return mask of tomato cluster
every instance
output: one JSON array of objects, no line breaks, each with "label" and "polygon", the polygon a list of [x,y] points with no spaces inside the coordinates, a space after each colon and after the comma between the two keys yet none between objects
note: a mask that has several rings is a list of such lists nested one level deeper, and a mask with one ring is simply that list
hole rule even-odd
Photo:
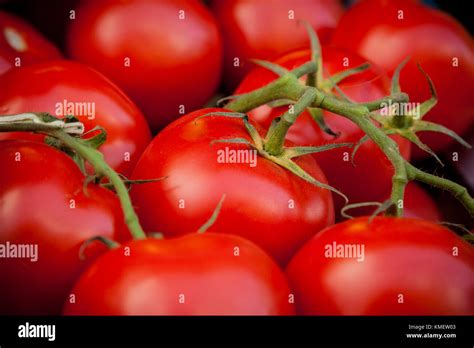
[{"label": "tomato cluster", "polygon": [[[212,1],[188,0],[70,1],[51,11],[50,21],[65,24],[65,31],[46,38],[40,31],[51,32],[50,23],[36,23],[25,1],[10,1],[0,13],[0,314],[140,315],[474,315],[474,250],[461,231],[440,224],[444,220],[472,224],[472,210],[468,221],[460,221],[422,186],[411,181],[405,188],[402,218],[390,210],[373,212],[365,203],[390,201],[397,171],[376,138],[361,142],[367,134],[360,125],[324,104],[324,97],[353,108],[393,95],[399,63],[411,56],[400,75],[399,85],[413,103],[423,103],[435,94],[439,102],[422,119],[439,123],[472,140],[474,125],[474,46],[472,36],[456,19],[419,1],[363,0],[346,9],[339,0],[216,0]],[[216,101],[231,91],[233,100],[261,91],[310,62],[319,68],[294,79],[325,94],[318,107],[306,107],[281,137],[280,153],[274,151],[272,132],[289,119],[296,104],[284,95],[240,113]],[[460,158],[468,164],[459,167],[458,148],[446,134],[425,131],[419,138],[447,161],[449,177],[472,185],[472,150],[465,150]],[[437,169],[435,164],[401,132],[386,132],[401,160]],[[79,121],[85,128],[80,136],[40,127]],[[463,191],[460,184],[451,190],[469,202],[472,186]],[[432,80],[438,94],[431,89],[417,62]],[[348,203],[356,203],[352,214],[360,217],[348,218]],[[311,34],[316,32],[322,45],[320,53]]]}]

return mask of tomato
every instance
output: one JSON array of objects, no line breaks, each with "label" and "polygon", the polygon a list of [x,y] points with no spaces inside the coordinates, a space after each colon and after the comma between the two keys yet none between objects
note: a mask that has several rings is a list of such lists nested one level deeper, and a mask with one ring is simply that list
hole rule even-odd
[{"label": "tomato", "polygon": [[[351,156],[352,150],[348,148],[341,148],[319,153],[313,155],[325,174],[330,184],[347,195],[351,203],[384,200],[391,190],[391,179],[393,175],[393,168],[376,144],[371,141],[366,141],[359,149],[355,157],[355,168],[351,162]],[[298,145],[309,145],[318,146],[330,143],[356,143],[366,134],[351,121],[340,116],[329,112],[324,112],[325,121],[332,130],[341,134],[336,138],[323,132],[307,112],[303,112],[299,117],[288,133],[288,139]],[[356,101],[361,102],[378,99],[388,94],[386,76],[377,67],[373,66],[366,71],[343,80],[340,84],[341,89],[351,98]],[[324,46],[322,52],[325,71],[331,74],[358,66],[366,62],[366,60],[348,51]],[[264,68],[255,68],[243,81],[237,89],[234,94],[239,94],[249,92],[265,85],[278,77]],[[273,119],[286,111],[288,107],[281,107],[273,108],[265,105],[249,112],[249,117],[267,128]],[[274,62],[287,68],[292,69],[310,60],[310,50],[296,50],[281,57]],[[409,158],[410,148],[409,142],[398,137],[394,137],[400,148],[401,153],[405,158]],[[339,212],[343,205],[343,199],[335,196],[336,211]]]},{"label": "tomato", "polygon": [[[233,89],[249,71],[252,66],[248,59],[271,59],[285,52],[308,45],[308,36],[303,26],[298,24],[299,19],[306,20],[317,32],[322,42],[328,41],[331,34],[343,12],[343,8],[339,0],[298,0],[294,1],[278,0],[267,1],[261,0],[228,0],[224,1],[214,0],[212,4],[212,8],[221,27],[224,40],[224,80],[227,86]],[[234,64],[236,57],[239,61],[238,67]]]},{"label": "tomato", "polygon": [[[74,62],[62,60],[42,63],[13,70],[0,77],[0,114],[13,114],[34,111],[45,111],[61,118],[65,114],[74,114],[85,126],[87,132],[97,126],[102,126],[107,132],[107,142],[100,148],[107,162],[115,169],[125,175],[129,174],[140,155],[150,140],[150,133],[144,117],[130,99],[110,81],[100,74],[87,66]],[[31,135],[11,133],[0,134],[0,139],[13,138],[32,138]],[[41,140],[40,136],[32,137]]]},{"label": "tomato", "polygon": [[68,50],[71,56],[96,68],[110,78],[126,91],[144,112],[152,129],[156,130],[163,127],[177,117],[202,106],[211,96],[219,84],[222,55],[222,44],[217,25],[209,11],[198,0],[166,0],[158,1],[136,0],[121,2],[108,0],[104,1],[83,1],[78,5],[76,18],[71,24],[68,39]]},{"label": "tomato", "polygon": [[[158,182],[134,186],[131,191],[132,200],[145,230],[149,232],[162,232],[169,236],[181,235],[197,229],[208,219],[222,196],[226,195],[219,217],[209,231],[240,235],[256,243],[283,265],[299,247],[314,234],[334,221],[333,205],[330,191],[314,186],[274,163],[257,155],[244,144],[210,143],[215,140],[233,138],[243,138],[251,141],[241,119],[214,116],[197,119],[208,113],[226,111],[222,109],[202,109],[189,114],[175,121],[157,135],[147,148],[137,164],[131,178],[144,179],[162,177],[167,178]],[[296,163],[319,181],[326,182],[325,177],[311,156],[295,158]],[[236,151],[241,151],[240,163],[228,163],[237,161]]]},{"label": "tomato", "polygon": [[286,271],[291,287],[295,294],[295,303],[298,314],[309,315],[474,315],[474,248],[447,228],[431,222],[416,219],[376,217],[370,224],[366,218],[360,218],[334,225],[319,233],[299,251],[291,261]]},{"label": "tomato", "polygon": [[414,182],[410,182],[406,187],[405,193],[404,204],[404,217],[411,218],[415,218],[427,220],[435,222],[439,222],[443,220],[442,214],[439,208],[431,196],[424,189]]},{"label": "tomato", "polygon": [[[436,222],[443,221],[443,214],[429,193],[423,188],[415,182],[409,182],[406,187],[405,191],[403,216],[409,218],[416,218]],[[358,216],[367,216],[373,214],[377,207],[375,206],[371,206],[367,207],[360,207],[356,209],[349,210],[347,213],[351,216],[355,217]],[[390,199],[390,195],[387,195],[386,200]],[[339,221],[346,220],[341,217]],[[383,212],[379,214],[383,216]]]},{"label": "tomato", "polygon": [[57,48],[45,38],[29,24],[21,19],[7,12],[0,11],[0,75],[14,67],[20,67],[32,64],[32,63],[61,58],[61,54]]},{"label": "tomato", "polygon": [[[458,151],[454,152],[450,156],[452,160],[456,159],[453,164],[459,174],[467,185],[468,189],[474,190],[474,175],[471,174],[474,173],[474,151],[471,149],[462,148],[461,149],[459,145]],[[471,135],[466,139],[469,144],[474,144],[474,128]]]},{"label": "tomato", "polygon": [[152,239],[133,241],[105,254],[83,273],[71,292],[76,298],[75,303],[66,302],[64,313],[68,315],[289,315],[294,313],[293,305],[290,301],[290,291],[283,273],[270,257],[252,243],[242,238],[236,236],[207,233],[201,234],[191,234],[183,237],[166,240]]},{"label": "tomato", "polygon": [[[84,177],[73,160],[63,153],[49,146],[36,142],[7,140],[0,142],[0,161],[2,165],[2,173],[0,177],[0,278],[2,282],[0,289],[0,313],[5,314],[42,315],[59,314],[62,306],[72,285],[85,267],[102,249],[98,247],[87,251],[90,257],[85,261],[80,261],[78,253],[80,245],[86,240],[98,235],[124,240],[127,232],[119,202],[115,195],[107,189],[90,184],[84,187]],[[19,257],[19,250],[23,250],[23,258],[15,258],[13,253],[15,249]]]},{"label": "tomato", "polygon": [[[435,107],[424,119],[444,125],[461,135],[465,134],[474,126],[474,106],[471,100],[471,96],[474,89],[474,47],[472,37],[456,20],[443,12],[408,1],[365,0],[360,2],[351,8],[342,19],[333,37],[333,44],[351,49],[368,58],[392,73],[397,65],[410,55],[412,61],[401,71],[401,89],[409,94],[411,102],[422,102],[430,97],[428,85],[424,77],[418,70],[415,63],[418,61],[434,82],[438,94],[439,102]],[[444,149],[453,143],[452,139],[444,135],[429,132],[420,134],[421,139],[435,151]],[[426,153],[416,149],[415,157],[426,157]],[[398,19],[402,14],[404,19]]]}]

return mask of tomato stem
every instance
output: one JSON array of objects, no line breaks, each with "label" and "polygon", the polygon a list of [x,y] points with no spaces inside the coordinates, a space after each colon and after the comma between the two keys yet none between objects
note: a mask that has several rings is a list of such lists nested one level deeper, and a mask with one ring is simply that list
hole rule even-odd
[{"label": "tomato stem", "polygon": [[276,125],[269,130],[265,144],[265,149],[269,154],[277,156],[281,154],[284,149],[283,147],[285,138],[290,128],[294,123],[299,115],[310,105],[311,105],[316,97],[316,90],[313,88],[307,88],[299,100],[293,105],[289,105],[289,110],[282,115]]},{"label": "tomato stem", "polygon": [[[132,204],[126,186],[120,177],[105,161],[101,152],[88,145],[82,139],[74,137],[65,132],[64,127],[61,122],[56,123],[52,122],[42,123],[38,120],[34,121],[28,121],[19,122],[16,121],[0,122],[0,132],[19,132],[17,131],[42,133],[55,138],[59,140],[71,149],[75,151],[92,165],[97,174],[107,177],[113,186],[120,201],[123,210],[125,221],[134,239],[145,239],[146,235],[141,226]],[[40,116],[43,114],[35,114]]]},{"label": "tomato stem", "polygon": [[[385,130],[376,126],[371,117],[371,112],[378,110],[389,104],[407,102],[409,98],[407,94],[395,90],[393,94],[380,99],[364,103],[353,103],[327,94],[315,87],[305,85],[300,82],[297,76],[292,74],[296,69],[263,87],[254,91],[237,96],[234,100],[226,105],[227,109],[237,112],[246,112],[257,107],[279,99],[287,99],[295,101],[295,105],[298,109],[292,117],[288,117],[287,111],[268,133],[265,150],[270,154],[279,154],[285,136],[301,110],[309,107],[320,108],[335,113],[352,121],[381,149],[394,168],[394,174],[392,180],[392,190],[390,198],[392,205],[386,210],[386,215],[403,216],[403,201],[406,184],[411,180],[419,180],[449,191],[463,204],[472,216],[474,216],[474,204],[473,199],[464,187],[449,180],[426,173],[414,167],[401,156],[397,143],[389,137]],[[301,101],[303,94],[305,95],[304,101]],[[308,102],[311,98],[312,102]]]}]

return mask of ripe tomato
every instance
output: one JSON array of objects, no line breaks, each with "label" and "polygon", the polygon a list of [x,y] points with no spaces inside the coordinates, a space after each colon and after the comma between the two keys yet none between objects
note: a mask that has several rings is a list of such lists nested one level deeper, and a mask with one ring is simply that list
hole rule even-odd
[{"label": "ripe tomato", "polygon": [[[443,220],[443,215],[432,197],[420,186],[414,182],[410,182],[406,187],[404,201],[404,217],[409,218],[416,218],[435,222],[439,222]],[[373,214],[376,208],[375,206],[371,207],[360,207],[356,209],[348,211],[348,214],[352,216],[367,216]],[[384,198],[389,200],[390,195]],[[344,220],[341,217],[340,221]],[[383,213],[379,214],[383,216]]]},{"label": "ripe tomato", "polygon": [[[393,168],[376,144],[371,141],[367,141],[359,149],[355,157],[355,168],[351,162],[351,148],[341,148],[319,153],[313,155],[325,174],[330,184],[347,195],[351,203],[370,201],[379,201],[385,199],[391,189],[391,179],[393,175]],[[336,138],[323,132],[307,112],[303,112],[299,117],[288,133],[288,140],[298,145],[307,145],[318,146],[330,143],[357,143],[365,134],[356,124],[338,115],[328,112],[324,112],[325,121],[332,130],[341,134]],[[344,92],[355,101],[362,102],[378,99],[388,94],[386,76],[375,66],[367,70],[344,80],[339,85]],[[324,46],[322,52],[325,71],[331,74],[363,64],[366,60],[348,51]],[[277,78],[275,74],[263,68],[255,68],[243,81],[237,89],[234,94],[239,94],[249,92],[265,85]],[[274,108],[264,105],[248,113],[249,117],[265,127],[269,127],[272,120],[286,111],[288,107],[280,107]],[[310,60],[310,50],[296,50],[281,57],[274,62],[286,68],[292,69]],[[410,146],[409,142],[398,137],[394,137],[400,148],[401,153],[405,158],[409,158]],[[334,196],[337,213],[342,208],[343,200],[339,197]]]},{"label": "ripe tomato", "polygon": [[[118,200],[111,191],[91,184],[84,188],[84,177],[73,160],[61,152],[49,146],[36,142],[7,140],[0,142],[0,161],[2,165],[2,174],[0,178],[0,275],[2,282],[0,289],[0,314],[44,315],[59,314],[68,292],[80,273],[89,262],[79,260],[78,252],[80,245],[87,239],[100,235],[112,238],[124,239],[127,232],[120,206]],[[12,251],[27,247],[30,258],[14,258]],[[102,249],[91,248],[93,257]]]},{"label": "ripe tomato", "polygon": [[[271,59],[285,52],[308,45],[308,36],[303,26],[298,24],[298,19],[305,19],[317,32],[322,42],[328,41],[331,34],[343,12],[343,8],[339,0],[298,0],[294,1],[278,0],[267,1],[261,0],[228,0],[224,1],[214,0],[212,4],[212,8],[221,27],[224,40],[224,70],[225,82],[232,90],[239,83],[252,66],[249,60],[254,58],[265,59]],[[239,66],[234,65],[237,57],[239,61]]]},{"label": "ripe tomato", "polygon": [[[314,234],[334,221],[333,205],[330,191],[314,186],[274,163],[258,155],[243,144],[210,143],[215,140],[233,138],[250,139],[241,119],[214,116],[196,119],[208,113],[226,111],[222,109],[202,109],[189,114],[175,121],[156,136],[138,162],[131,178],[145,178],[167,177],[162,181],[134,186],[130,192],[144,229],[148,232],[163,232],[171,236],[181,235],[197,229],[209,218],[222,195],[226,195],[219,217],[209,231],[240,235],[256,243],[283,265],[297,249]],[[296,163],[321,182],[326,182],[325,177],[311,156],[295,158]],[[237,160],[236,151],[241,151],[240,163],[228,163]],[[244,155],[250,160],[245,161]]]},{"label": "ripe tomato", "polygon": [[[466,134],[474,124],[474,108],[471,98],[474,87],[474,45],[471,36],[455,19],[440,11],[409,1],[396,1],[366,0],[360,2],[351,8],[342,19],[333,37],[333,44],[351,49],[368,58],[392,73],[397,65],[410,55],[412,61],[402,70],[400,81],[402,90],[408,93],[412,102],[422,102],[430,97],[428,85],[424,77],[418,70],[415,63],[418,61],[434,82],[440,100],[433,110],[424,119],[444,125],[461,135]],[[452,144],[453,140],[445,135],[430,133],[420,133],[420,138],[436,152]],[[425,157],[426,153],[416,149],[415,153],[416,157]]]},{"label": "ripe tomato", "polygon": [[136,0],[121,2],[107,0],[105,1],[82,1],[77,8],[77,17],[71,24],[68,39],[68,49],[72,57],[85,62],[102,72],[126,91],[144,112],[152,129],[156,130],[163,127],[177,117],[202,106],[212,95],[219,83],[222,51],[222,45],[217,26],[212,16],[205,6],[196,0],[164,0],[158,1]]},{"label": "ripe tomato", "polygon": [[[101,148],[107,162],[115,169],[125,175],[130,173],[136,162],[150,140],[150,133],[145,120],[142,114],[128,97],[105,77],[87,66],[74,62],[62,60],[47,62],[13,70],[0,77],[0,114],[11,114],[34,111],[44,111],[59,117],[69,114],[74,114],[85,125],[86,131],[90,130],[99,125],[105,128],[107,132],[107,141]],[[27,138],[42,139],[42,136],[34,136],[23,133],[5,133],[0,135],[0,139],[13,138]]]},{"label": "ripe tomato", "polygon": [[21,19],[13,15],[6,12],[0,11],[0,75],[4,73],[13,67],[19,67],[42,61],[62,58],[57,48],[45,38],[29,24]]},{"label": "ripe tomato", "polygon": [[71,292],[75,297],[75,303],[66,302],[64,313],[68,315],[290,315],[294,313],[293,305],[290,301],[290,291],[283,273],[270,257],[252,243],[242,238],[236,236],[207,233],[201,234],[191,234],[183,237],[166,240],[149,239],[132,241],[103,255],[81,276]]},{"label": "ripe tomato", "polygon": [[443,217],[442,213],[433,199],[424,189],[414,182],[410,182],[406,187],[405,193],[404,204],[404,217],[409,218],[415,218],[438,222],[442,221]]},{"label": "ripe tomato", "polygon": [[[474,175],[471,174],[474,173],[474,152],[472,149],[462,148],[458,147],[459,151],[454,153],[449,156],[451,160],[456,159],[453,163],[456,170],[460,175],[462,179],[466,184],[469,190],[474,191]],[[467,142],[474,145],[474,128],[470,135],[466,139]]]},{"label": "ripe tomato", "polygon": [[312,315],[474,315],[474,248],[445,227],[423,220],[399,218],[376,217],[370,224],[366,218],[360,218],[334,225],[319,233],[299,251],[291,261],[286,272],[291,286],[295,293],[295,304],[299,314]]}]

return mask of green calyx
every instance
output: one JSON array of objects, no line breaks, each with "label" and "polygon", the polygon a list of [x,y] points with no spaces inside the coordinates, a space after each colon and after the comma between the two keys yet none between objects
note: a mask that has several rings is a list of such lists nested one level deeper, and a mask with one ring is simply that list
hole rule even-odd
[{"label": "green calyx", "polygon": [[293,160],[294,158],[310,154],[329,150],[342,147],[352,147],[351,143],[332,144],[314,147],[310,146],[305,146],[287,147],[283,145],[287,131],[296,118],[296,115],[304,110],[303,106],[311,99],[306,94],[300,101],[294,104],[299,106],[294,109],[296,111],[285,117],[283,116],[275,120],[267,133],[266,137],[262,138],[254,126],[250,123],[247,115],[243,113],[227,112],[213,112],[200,116],[196,120],[205,117],[222,117],[241,118],[247,131],[252,141],[242,138],[215,139],[210,143],[242,144],[256,150],[260,156],[286,169],[295,175],[308,182],[318,187],[329,190],[341,196],[347,204],[348,200],[344,194],[331,186],[315,179],[296,163]]},{"label": "green calyx", "polygon": [[[442,165],[444,165],[440,159],[431,148],[421,141],[417,134],[420,132],[434,132],[441,133],[452,138],[465,147],[471,148],[471,145],[469,144],[453,131],[441,125],[422,120],[423,118],[437,103],[437,93],[433,82],[426,72],[425,72],[418,63],[418,68],[427,80],[431,95],[429,99],[418,105],[407,107],[399,106],[402,102],[392,104],[393,108],[389,108],[386,116],[379,114],[375,114],[371,115],[374,120],[379,123],[383,130],[389,135],[396,134],[408,140],[424,151],[428,153],[438,161]],[[392,80],[391,90],[391,94],[400,93],[399,75],[402,69],[409,59],[405,59],[397,68],[394,73]]]}]

